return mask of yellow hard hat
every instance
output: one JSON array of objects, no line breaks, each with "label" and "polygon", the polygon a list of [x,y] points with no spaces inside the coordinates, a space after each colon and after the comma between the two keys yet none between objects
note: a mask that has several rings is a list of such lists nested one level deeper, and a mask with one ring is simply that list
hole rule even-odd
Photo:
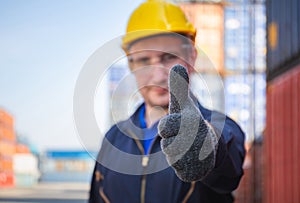
[{"label": "yellow hard hat", "polygon": [[148,0],[141,4],[132,14],[129,19],[127,27],[126,34],[122,40],[122,48],[127,51],[128,46],[133,42],[142,38],[163,33],[168,32],[174,32],[190,36],[192,40],[195,40],[196,30],[192,24],[188,21],[184,13],[179,6],[164,0]]}]

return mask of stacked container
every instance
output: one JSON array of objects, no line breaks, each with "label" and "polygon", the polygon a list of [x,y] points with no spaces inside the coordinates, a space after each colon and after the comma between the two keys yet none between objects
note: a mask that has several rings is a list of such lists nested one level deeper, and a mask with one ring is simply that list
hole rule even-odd
[{"label": "stacked container", "polygon": [[[38,160],[36,156],[31,153],[30,152],[28,148],[24,145],[18,144],[17,148],[17,152],[13,157],[13,164],[15,179],[15,183],[16,187],[30,187],[36,184],[37,184],[40,175],[38,167]],[[23,151],[20,151],[20,147],[21,149]]]},{"label": "stacked container", "polygon": [[3,187],[13,187],[15,183],[15,181],[13,169],[13,155],[15,154],[16,146],[16,137],[14,132],[13,121],[13,117],[6,112],[4,110],[0,109],[0,188]]},{"label": "stacked container", "polygon": [[97,152],[78,151],[60,150],[48,150],[41,158],[41,181],[48,182],[88,182],[91,180],[91,176],[94,166],[95,160],[90,157],[97,157]]},{"label": "stacked container", "polygon": [[267,17],[268,39],[267,62],[268,66],[267,75],[267,120],[266,133],[264,139],[264,203],[276,203],[287,202],[296,203],[300,202],[300,163],[299,159],[300,147],[300,140],[299,136],[300,128],[299,122],[300,118],[300,110],[299,106],[300,100],[300,23],[300,4],[299,0],[289,0],[287,1],[277,0],[267,1]]}]

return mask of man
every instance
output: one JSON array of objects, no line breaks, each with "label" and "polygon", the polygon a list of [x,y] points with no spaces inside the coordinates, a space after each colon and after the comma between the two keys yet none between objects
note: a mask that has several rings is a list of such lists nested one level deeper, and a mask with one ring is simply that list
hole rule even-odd
[{"label": "man", "polygon": [[98,156],[92,179],[89,203],[104,202],[130,203],[139,202],[146,203],[203,202],[233,202],[232,192],[238,185],[243,173],[242,166],[245,153],[244,146],[244,134],[236,123],[222,114],[205,109],[189,91],[189,75],[194,71],[193,66],[197,56],[197,52],[194,46],[196,32],[192,24],[188,22],[181,9],[176,5],[160,0],[148,0],[142,4],[134,11],[129,20],[126,34],[123,39],[122,47],[128,56],[129,67],[135,77],[139,91],[144,99],[144,102],[129,119],[116,124],[107,132]]}]

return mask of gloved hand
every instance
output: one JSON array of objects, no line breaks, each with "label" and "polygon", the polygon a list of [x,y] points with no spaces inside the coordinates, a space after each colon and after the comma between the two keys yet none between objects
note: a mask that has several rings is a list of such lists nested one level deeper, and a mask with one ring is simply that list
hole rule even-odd
[{"label": "gloved hand", "polygon": [[161,119],[158,126],[158,134],[162,137],[161,144],[162,150],[166,157],[169,164],[174,168],[177,175],[180,179],[186,182],[201,180],[214,168],[217,148],[218,138],[213,129],[207,121],[203,119],[202,115],[195,103],[189,95],[189,77],[185,68],[180,65],[176,65],[170,70],[169,81],[170,100],[169,107],[169,114]]}]

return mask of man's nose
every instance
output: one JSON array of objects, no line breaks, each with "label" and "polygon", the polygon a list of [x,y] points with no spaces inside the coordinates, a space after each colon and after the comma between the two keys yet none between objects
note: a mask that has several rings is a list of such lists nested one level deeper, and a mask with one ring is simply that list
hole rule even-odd
[{"label": "man's nose", "polygon": [[166,68],[161,64],[156,64],[158,65],[154,65],[152,69],[153,80],[157,82],[164,82],[168,80],[168,69]]}]

